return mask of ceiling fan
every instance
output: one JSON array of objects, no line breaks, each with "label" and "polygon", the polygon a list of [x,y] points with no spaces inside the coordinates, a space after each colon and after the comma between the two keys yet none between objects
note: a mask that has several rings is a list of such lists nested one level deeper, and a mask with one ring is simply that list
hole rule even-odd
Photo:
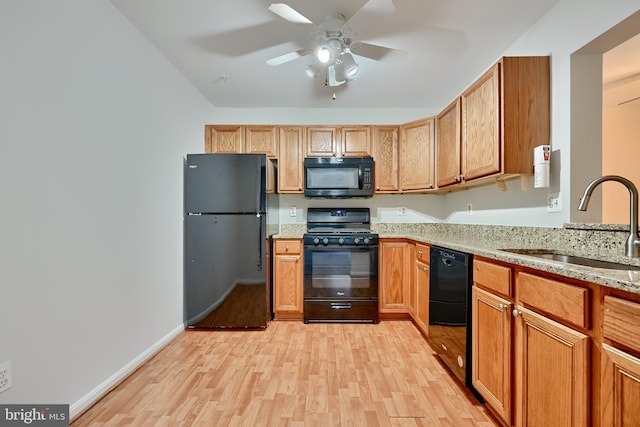
[{"label": "ceiling fan", "polygon": [[[293,51],[267,60],[267,65],[276,66],[313,54],[313,63],[305,71],[306,75],[311,78],[319,76],[321,72],[325,73],[325,84],[329,86],[338,86],[354,78],[358,73],[359,67],[352,55],[356,55],[375,60],[383,60],[390,56],[407,55],[404,51],[355,40],[357,35],[348,25],[350,19],[339,13],[332,14],[319,24],[314,23],[286,3],[272,3],[268,9],[273,13],[290,22],[301,26],[315,36],[316,41],[314,46]],[[394,11],[393,0],[370,0],[362,7],[375,8],[378,12],[387,13]]]}]

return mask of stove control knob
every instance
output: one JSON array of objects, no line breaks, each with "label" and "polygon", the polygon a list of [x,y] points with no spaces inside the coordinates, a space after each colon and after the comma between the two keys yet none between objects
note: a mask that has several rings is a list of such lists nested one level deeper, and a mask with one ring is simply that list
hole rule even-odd
[{"label": "stove control knob", "polygon": [[359,243],[360,245],[360,239],[359,237],[355,237],[354,240],[354,244],[358,245]]},{"label": "stove control knob", "polygon": [[314,245],[318,245],[320,241],[318,237],[315,237],[313,240]]},{"label": "stove control knob", "polygon": [[323,240],[323,244],[326,245],[328,245],[329,241],[329,240],[326,236]]},{"label": "stove control knob", "polygon": [[344,244],[345,239],[342,237],[340,237],[338,241],[338,242],[340,245]]},{"label": "stove control knob", "polygon": [[369,244],[370,240],[368,237],[365,237],[364,239],[364,243],[367,244]]}]

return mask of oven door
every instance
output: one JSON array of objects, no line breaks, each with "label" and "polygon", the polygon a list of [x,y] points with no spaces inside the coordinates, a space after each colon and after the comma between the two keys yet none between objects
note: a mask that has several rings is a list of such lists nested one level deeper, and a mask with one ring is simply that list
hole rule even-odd
[{"label": "oven door", "polygon": [[378,246],[363,247],[355,246],[314,246],[310,245],[304,247],[304,300],[313,299],[378,299]]}]

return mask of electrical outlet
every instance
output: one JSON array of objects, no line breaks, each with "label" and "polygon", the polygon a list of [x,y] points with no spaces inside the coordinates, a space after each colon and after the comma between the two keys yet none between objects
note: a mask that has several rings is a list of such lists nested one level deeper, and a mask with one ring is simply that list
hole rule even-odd
[{"label": "electrical outlet", "polygon": [[7,390],[12,386],[11,375],[11,362],[7,361],[0,365],[0,393],[1,393]]},{"label": "electrical outlet", "polygon": [[547,211],[550,212],[559,212],[562,210],[561,207],[561,200],[559,196],[559,193],[549,193],[547,197]]},{"label": "electrical outlet", "polygon": [[398,210],[398,215],[404,216],[407,215],[407,208],[405,207],[399,207]]},{"label": "electrical outlet", "polygon": [[290,217],[296,217],[297,213],[297,208],[295,206],[291,206],[290,209]]}]

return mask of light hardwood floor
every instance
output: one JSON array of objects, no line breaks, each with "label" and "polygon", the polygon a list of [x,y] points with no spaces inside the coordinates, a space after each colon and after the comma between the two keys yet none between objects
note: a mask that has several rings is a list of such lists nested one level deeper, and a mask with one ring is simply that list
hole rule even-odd
[{"label": "light hardwood floor", "polygon": [[481,405],[447,373],[417,329],[408,321],[384,321],[378,324],[305,324],[301,322],[273,321],[264,331],[185,331],[143,366],[72,423],[72,427],[91,426],[360,426],[498,426]]}]

